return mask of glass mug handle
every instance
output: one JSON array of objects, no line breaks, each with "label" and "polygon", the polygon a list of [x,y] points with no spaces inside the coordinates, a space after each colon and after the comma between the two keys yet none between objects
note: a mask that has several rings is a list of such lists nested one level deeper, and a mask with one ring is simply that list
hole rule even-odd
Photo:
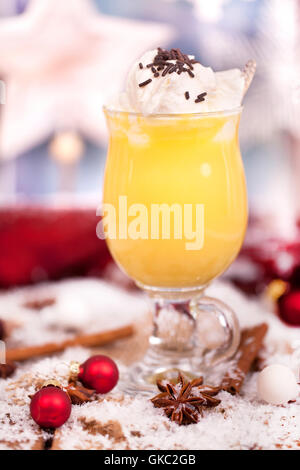
[{"label": "glass mug handle", "polygon": [[201,339],[197,333],[194,338],[196,348],[202,348],[202,358],[205,366],[207,367],[216,365],[231,358],[237,350],[240,343],[240,329],[238,320],[233,310],[223,302],[217,299],[211,297],[201,296],[203,297],[193,299],[190,304],[190,311],[195,321],[198,334],[201,330],[201,320],[204,316],[213,315],[217,321],[224,335],[225,339],[222,344],[218,344],[217,348],[210,349],[200,344]]}]

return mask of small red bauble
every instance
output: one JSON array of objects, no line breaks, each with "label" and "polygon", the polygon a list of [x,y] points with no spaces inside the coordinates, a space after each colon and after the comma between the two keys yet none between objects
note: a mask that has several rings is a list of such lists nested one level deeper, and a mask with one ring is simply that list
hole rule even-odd
[{"label": "small red bauble", "polygon": [[119,372],[117,366],[113,360],[106,356],[102,355],[97,355],[90,358],[82,364],[80,365],[79,370],[78,379],[82,382],[84,386],[88,388],[93,389],[98,393],[108,393],[114,388],[118,381],[119,377]]},{"label": "small red bauble", "polygon": [[69,396],[61,389],[55,386],[47,386],[38,391],[32,398],[30,408],[31,415],[34,420],[40,427],[54,429],[58,428],[66,422],[70,416],[71,412],[71,402]]},{"label": "small red bauble", "polygon": [[291,326],[300,327],[300,290],[295,290],[289,292],[278,299],[278,303],[279,315],[282,320],[286,323]]}]

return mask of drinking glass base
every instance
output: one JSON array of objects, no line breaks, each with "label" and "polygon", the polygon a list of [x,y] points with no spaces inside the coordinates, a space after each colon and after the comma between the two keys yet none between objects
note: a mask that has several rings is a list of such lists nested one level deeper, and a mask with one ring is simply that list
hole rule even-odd
[{"label": "drinking glass base", "polygon": [[120,382],[120,389],[124,392],[132,396],[139,394],[150,397],[158,393],[156,384],[157,380],[165,380],[172,383],[177,383],[179,372],[188,380],[204,375],[205,369],[198,365],[194,364],[191,357],[187,357],[177,353],[163,354],[153,348],[149,348],[143,360],[131,366]]},{"label": "drinking glass base", "polygon": [[[157,392],[156,381],[161,380],[176,383],[180,372],[188,380],[205,375],[215,365],[230,358],[237,350],[240,338],[240,332],[238,322],[234,313],[227,305],[216,299],[204,296],[204,288],[189,290],[169,290],[163,292],[159,289],[152,289],[146,288],[147,292],[153,300],[154,306],[153,318],[154,322],[153,333],[149,340],[150,346],[143,360],[131,366],[120,384],[122,390],[131,395],[141,394],[151,396]],[[207,320],[214,322],[214,328],[218,329],[222,337],[218,344],[209,341],[212,327],[210,323],[207,327]]]}]

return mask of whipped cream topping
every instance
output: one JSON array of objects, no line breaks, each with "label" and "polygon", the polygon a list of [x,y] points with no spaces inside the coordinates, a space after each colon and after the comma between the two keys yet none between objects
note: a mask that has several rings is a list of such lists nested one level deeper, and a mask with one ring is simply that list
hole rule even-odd
[{"label": "whipped cream topping", "polygon": [[164,114],[213,112],[233,109],[240,106],[245,92],[245,76],[239,68],[215,73],[210,67],[205,67],[195,60],[194,56],[184,54],[178,49],[172,49],[168,51],[159,48],[147,52],[133,65],[129,72],[126,83],[125,90],[111,101],[108,105],[110,109],[147,114]]}]

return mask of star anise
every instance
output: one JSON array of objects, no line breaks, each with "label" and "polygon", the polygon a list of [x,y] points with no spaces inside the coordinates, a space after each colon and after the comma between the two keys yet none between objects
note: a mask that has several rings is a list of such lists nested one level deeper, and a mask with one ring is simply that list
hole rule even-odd
[{"label": "star anise", "polygon": [[151,400],[155,408],[164,408],[164,411],[167,417],[179,425],[185,425],[193,423],[197,423],[200,415],[202,416],[202,412],[205,407],[214,407],[219,405],[221,401],[213,396],[218,394],[221,389],[218,387],[214,387],[203,385],[203,377],[197,378],[189,382],[186,382],[180,373],[178,377],[178,382],[175,386],[170,383],[164,385],[161,381],[157,381],[157,386],[161,393],[160,393],[153,398]]},{"label": "star anise", "polygon": [[79,384],[71,383],[66,388],[66,390],[68,394],[73,405],[79,405],[88,402],[92,401],[93,395],[95,394],[95,390],[88,389]]}]

